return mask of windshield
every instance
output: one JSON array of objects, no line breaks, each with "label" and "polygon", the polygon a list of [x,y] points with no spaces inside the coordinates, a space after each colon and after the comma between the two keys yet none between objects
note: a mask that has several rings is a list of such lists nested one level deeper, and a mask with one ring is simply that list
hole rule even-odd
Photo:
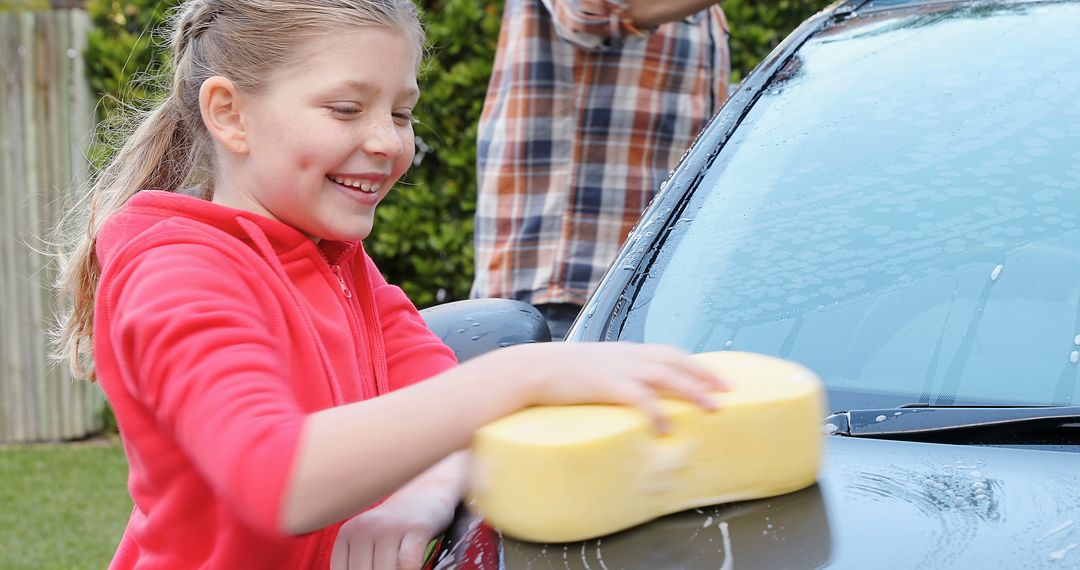
[{"label": "windshield", "polygon": [[825,380],[833,410],[906,404],[1079,404],[1080,297],[1080,65],[1079,3],[1049,3],[1000,6],[979,2],[978,7],[859,16],[809,40],[774,79],[705,174],[630,305],[619,338],[673,344],[695,351],[749,350],[786,357],[810,367]]}]

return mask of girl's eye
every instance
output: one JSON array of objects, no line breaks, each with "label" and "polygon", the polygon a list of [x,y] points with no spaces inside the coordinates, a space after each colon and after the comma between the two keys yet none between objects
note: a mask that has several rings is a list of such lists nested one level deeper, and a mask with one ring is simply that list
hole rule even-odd
[{"label": "girl's eye", "polygon": [[341,105],[335,106],[329,106],[330,110],[335,114],[345,117],[353,117],[360,114],[361,110],[357,106]]},{"label": "girl's eye", "polygon": [[414,121],[414,115],[410,112],[400,112],[392,114],[393,118],[396,123],[402,126],[411,125]]}]

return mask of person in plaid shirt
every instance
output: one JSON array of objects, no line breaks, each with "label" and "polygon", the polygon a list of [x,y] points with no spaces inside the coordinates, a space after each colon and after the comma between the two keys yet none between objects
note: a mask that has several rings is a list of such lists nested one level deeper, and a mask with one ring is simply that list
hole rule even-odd
[{"label": "person in plaid shirt", "polygon": [[548,319],[554,338],[560,339],[618,252],[633,224],[704,124],[726,99],[729,68],[726,19],[714,0],[507,0],[496,58],[478,129],[478,194],[475,233],[475,278],[471,296],[512,298],[535,304]]}]

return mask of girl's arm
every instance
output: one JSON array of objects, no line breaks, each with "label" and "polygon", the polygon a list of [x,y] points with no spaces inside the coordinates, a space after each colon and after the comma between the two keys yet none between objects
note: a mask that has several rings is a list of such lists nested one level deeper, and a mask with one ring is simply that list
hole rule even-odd
[{"label": "girl's arm", "polygon": [[667,392],[713,407],[709,392],[723,387],[712,375],[685,359],[684,353],[674,348],[626,343],[550,344],[515,346],[481,356],[429,380],[378,398],[313,413],[305,420],[282,507],[280,522],[284,533],[297,534],[315,530],[363,510],[450,453],[467,447],[473,432],[485,424],[527,406],[549,404],[606,403],[628,404],[640,408],[663,427],[657,391]]},{"label": "girl's arm", "polygon": [[178,222],[158,227],[152,238],[108,266],[98,294],[100,325],[95,332],[95,349],[103,385],[126,424],[126,438],[140,441],[146,453],[165,453],[158,461],[171,461],[194,468],[224,503],[254,529],[272,534],[309,532],[362,511],[449,454],[467,446],[476,428],[530,404],[631,403],[658,419],[655,389],[706,402],[706,391],[717,387],[715,378],[687,361],[681,351],[663,347],[617,343],[528,345],[497,350],[414,385],[371,400],[313,413],[303,411],[290,381],[281,372],[288,369],[264,307],[276,301],[265,286],[265,268],[213,236],[203,236]]}]

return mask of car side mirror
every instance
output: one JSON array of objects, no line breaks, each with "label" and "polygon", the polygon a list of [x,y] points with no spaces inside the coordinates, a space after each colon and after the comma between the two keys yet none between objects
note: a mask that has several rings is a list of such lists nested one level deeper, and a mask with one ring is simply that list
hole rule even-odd
[{"label": "car side mirror", "polygon": [[527,303],[514,300],[494,299],[475,299],[451,302],[422,309],[420,313],[429,328],[454,351],[459,361],[462,362],[495,349],[525,343],[550,342],[551,336],[546,321],[536,308]]}]

